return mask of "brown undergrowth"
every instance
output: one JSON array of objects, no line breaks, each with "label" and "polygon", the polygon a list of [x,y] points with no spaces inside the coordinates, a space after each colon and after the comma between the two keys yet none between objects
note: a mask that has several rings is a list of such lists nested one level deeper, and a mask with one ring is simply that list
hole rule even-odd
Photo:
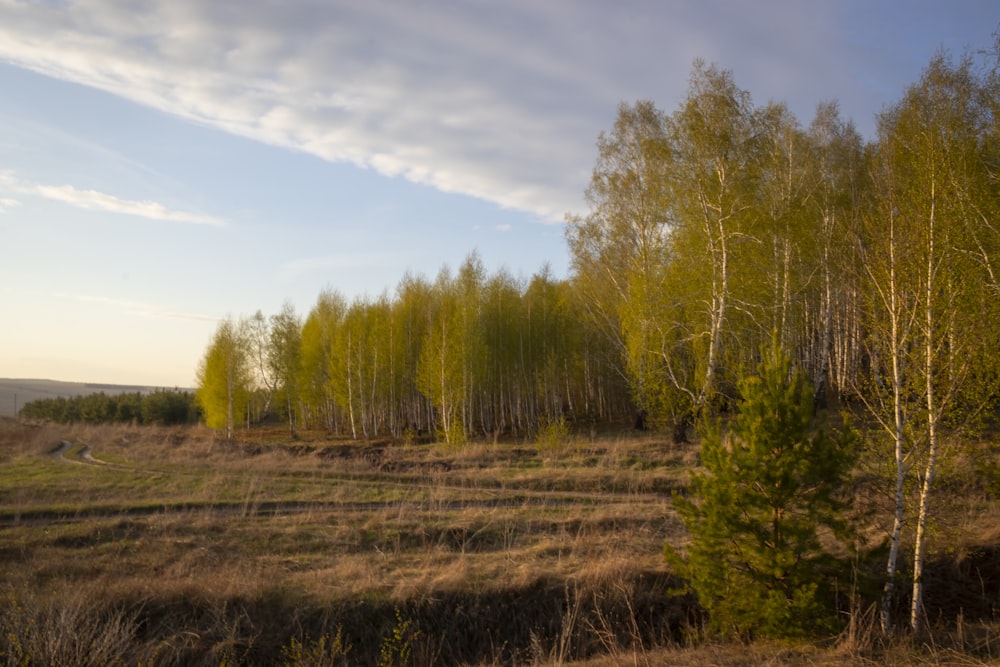
[{"label": "brown undergrowth", "polygon": [[[527,665],[580,664],[596,665],[984,664],[1000,655],[993,606],[1000,592],[999,530],[978,529],[963,543],[944,531],[928,587],[928,608],[936,611],[934,634],[918,640],[883,641],[865,604],[858,602],[843,636],[810,646],[706,644],[697,606],[677,588],[660,555],[663,542],[686,539],[669,502],[672,491],[682,489],[697,455],[658,438],[627,432],[595,440],[570,438],[541,448],[530,442],[473,443],[459,450],[439,445],[349,441],[306,433],[293,441],[274,431],[223,444],[201,428],[111,427],[35,428],[6,421],[0,432],[0,664],[255,665]],[[984,528],[996,514],[992,492],[986,483],[948,505],[954,516]],[[63,439],[71,442],[63,460],[48,456]],[[86,444],[94,460],[81,457]]]}]

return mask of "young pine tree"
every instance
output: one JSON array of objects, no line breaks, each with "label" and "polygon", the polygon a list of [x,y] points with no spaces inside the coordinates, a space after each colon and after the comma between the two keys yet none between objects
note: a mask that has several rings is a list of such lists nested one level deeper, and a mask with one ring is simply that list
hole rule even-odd
[{"label": "young pine tree", "polygon": [[848,427],[832,432],[813,422],[812,390],[803,374],[792,371],[790,361],[776,348],[759,368],[759,375],[741,381],[742,404],[727,434],[718,424],[704,435],[702,447],[703,470],[693,475],[690,498],[676,498],[674,502],[692,537],[685,557],[668,544],[665,549],[667,558],[693,591],[708,614],[710,631],[749,637],[794,637],[832,630],[837,625],[833,596],[838,569],[835,559],[822,549],[819,536],[823,533],[844,541],[850,536],[842,491],[856,456],[855,437]]}]

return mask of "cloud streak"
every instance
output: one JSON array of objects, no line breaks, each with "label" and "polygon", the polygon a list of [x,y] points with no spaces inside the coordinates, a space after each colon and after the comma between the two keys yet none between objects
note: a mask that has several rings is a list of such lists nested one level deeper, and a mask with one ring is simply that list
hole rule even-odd
[{"label": "cloud streak", "polygon": [[[332,161],[347,162],[450,192],[466,194],[554,220],[579,207],[596,133],[618,100],[610,72],[590,68],[597,61],[575,57],[580,49],[566,39],[588,39],[583,26],[561,39],[559,28],[579,22],[570,6],[550,10],[525,0],[505,3],[503,7],[394,3],[287,2],[205,3],[195,0],[140,2],[125,0],[68,1],[47,5],[0,2],[0,58],[43,74],[97,88],[196,122],[261,141],[310,153]],[[600,118],[581,116],[581,110],[600,108]]]},{"label": "cloud streak", "polygon": [[201,322],[217,322],[220,318],[211,316],[174,310],[170,307],[159,304],[141,302],[98,296],[77,294],[57,293],[58,297],[84,303],[104,306],[123,311],[131,315],[146,318]]},{"label": "cloud streak", "polygon": [[[224,220],[216,217],[191,212],[172,209],[161,203],[147,200],[140,201],[124,199],[105,193],[89,189],[80,189],[70,185],[61,185],[57,186],[22,182],[10,172],[0,172],[0,185],[18,194],[35,196],[62,203],[85,210],[99,211],[145,218],[161,221],[202,225],[223,226],[227,224]],[[4,210],[4,202],[10,202],[15,200],[0,200],[0,213]]]},{"label": "cloud streak", "polygon": [[[669,111],[682,98],[692,60],[698,56],[736,69],[736,81],[762,99],[794,97],[792,108],[805,124],[819,101],[838,98],[849,117],[863,107],[862,129],[885,101],[858,82],[857,75],[889,79],[894,54],[865,54],[831,28],[875,11],[857,0],[817,5],[785,0],[767,0],[742,6],[723,0],[688,3],[511,0],[501,3],[354,2],[321,0],[206,2],[199,0],[63,0],[57,3],[0,2],[0,59],[46,75],[97,88],[180,117],[252,139],[359,166],[450,192],[467,194],[552,221],[582,209],[597,133],[610,127],[618,101],[652,98]],[[91,205],[146,210],[74,191],[56,191],[53,195]],[[893,45],[895,33],[881,40]]]}]

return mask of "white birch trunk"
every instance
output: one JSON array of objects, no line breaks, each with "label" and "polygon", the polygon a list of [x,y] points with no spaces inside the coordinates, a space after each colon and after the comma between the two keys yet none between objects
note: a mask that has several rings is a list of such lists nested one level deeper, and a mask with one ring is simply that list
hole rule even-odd
[{"label": "white birch trunk", "polygon": [[349,416],[352,434],[352,438],[357,440],[357,434],[353,401],[353,387],[351,367],[352,351],[352,341],[350,332],[348,332],[347,366],[346,370],[347,380],[348,400]]},{"label": "white birch trunk", "polygon": [[894,595],[898,559],[905,509],[904,487],[906,472],[905,460],[904,433],[902,346],[900,325],[902,316],[899,289],[896,272],[896,245],[894,219],[890,215],[890,272],[889,297],[892,355],[893,424],[895,470],[896,470],[893,526],[890,538],[890,552],[888,557],[881,613],[881,624],[883,632],[888,635],[893,631],[891,610]]},{"label": "white birch trunk", "polygon": [[925,291],[925,349],[924,370],[926,390],[928,452],[919,501],[914,549],[914,575],[910,619],[911,628],[916,634],[921,630],[924,615],[923,606],[923,578],[925,542],[929,499],[934,476],[938,451],[938,409],[934,387],[935,368],[934,357],[935,340],[934,331],[934,293],[936,256],[935,251],[935,188],[932,180],[931,187],[931,208],[928,229],[927,268]]}]

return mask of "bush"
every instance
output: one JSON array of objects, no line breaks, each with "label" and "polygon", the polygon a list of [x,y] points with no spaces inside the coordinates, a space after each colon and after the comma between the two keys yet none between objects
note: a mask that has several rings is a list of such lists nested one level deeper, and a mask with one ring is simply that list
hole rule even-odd
[{"label": "bush", "polygon": [[134,646],[139,625],[135,614],[117,610],[98,609],[94,604],[86,602],[82,596],[72,596],[58,602],[41,603],[32,596],[8,592],[5,597],[3,609],[0,613],[0,664],[21,667],[32,665],[88,667],[102,667],[125,664]]},{"label": "bush", "polygon": [[552,451],[559,450],[570,441],[570,431],[565,419],[561,416],[554,419],[544,420],[539,429],[536,439],[536,443],[539,449],[543,451]]}]

